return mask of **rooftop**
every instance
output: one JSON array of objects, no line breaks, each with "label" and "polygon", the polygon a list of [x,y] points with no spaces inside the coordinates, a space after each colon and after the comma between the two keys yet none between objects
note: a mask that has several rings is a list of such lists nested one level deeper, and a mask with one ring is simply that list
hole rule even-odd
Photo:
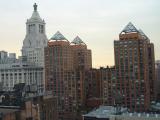
[{"label": "rooftop", "polygon": [[20,107],[18,106],[0,106],[0,113],[6,114],[16,112],[20,110]]},{"label": "rooftop", "polygon": [[136,117],[149,118],[149,117],[154,118],[160,118],[160,114],[148,113],[138,113],[134,112],[136,113],[124,113],[120,116],[123,116],[128,117],[126,116],[131,117]]},{"label": "rooftop", "polygon": [[129,33],[136,32],[136,33],[140,31],[138,30],[137,29],[130,21],[121,32],[120,34],[125,33]]},{"label": "rooftop", "polygon": [[51,38],[50,40],[57,40],[55,41],[60,40],[67,40],[58,30]]},{"label": "rooftop", "polygon": [[155,109],[160,111],[160,103],[156,103],[153,105],[150,106]]},{"label": "rooftop", "polygon": [[78,35],[71,43],[77,45],[86,45]]},{"label": "rooftop", "polygon": [[127,108],[122,108],[122,107],[118,110],[120,110],[120,114],[117,114],[117,109],[115,107],[111,106],[101,106],[97,109],[95,109],[87,114],[83,115],[84,117],[88,117],[103,118],[110,118],[111,116],[124,117],[122,116],[129,117],[137,117],[150,118],[148,117],[156,118],[160,118],[160,114],[148,113],[139,113],[133,112],[135,113],[129,113],[127,110]]},{"label": "rooftop", "polygon": [[[108,118],[112,115],[118,114],[117,113],[117,109],[115,107],[111,106],[101,106],[97,109],[92,111],[85,115],[82,116],[90,117],[103,118]],[[127,112],[127,108],[121,108],[120,112]]]},{"label": "rooftop", "polygon": [[36,3],[34,5],[33,4],[34,10],[31,17],[28,21],[28,22],[32,22],[37,21],[44,22],[41,18],[37,10],[37,6],[38,6]]},{"label": "rooftop", "polygon": [[140,35],[144,38],[142,39],[148,39],[149,41],[149,39],[140,28],[139,31]]}]

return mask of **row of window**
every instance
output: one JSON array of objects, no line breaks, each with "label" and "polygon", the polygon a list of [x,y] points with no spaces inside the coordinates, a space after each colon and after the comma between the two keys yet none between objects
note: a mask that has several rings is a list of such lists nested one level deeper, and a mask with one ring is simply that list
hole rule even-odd
[{"label": "row of window", "polygon": [[[34,33],[36,29],[36,25],[35,24],[31,24],[29,25],[28,26],[28,33]],[[44,25],[40,25],[39,23],[39,33],[44,33]]]}]

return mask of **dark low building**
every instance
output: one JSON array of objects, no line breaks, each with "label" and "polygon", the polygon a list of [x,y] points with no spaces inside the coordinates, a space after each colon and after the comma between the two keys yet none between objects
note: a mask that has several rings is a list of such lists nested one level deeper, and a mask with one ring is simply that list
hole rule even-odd
[{"label": "dark low building", "polygon": [[[14,91],[10,92],[5,92],[1,91],[0,94],[0,120],[56,120],[58,119],[57,106],[57,98],[50,95],[36,96],[32,94],[30,94],[28,90],[26,93],[25,88],[25,84],[19,84],[14,86]],[[27,95],[27,94],[32,95],[32,97]],[[32,90],[31,92],[33,92]]]}]

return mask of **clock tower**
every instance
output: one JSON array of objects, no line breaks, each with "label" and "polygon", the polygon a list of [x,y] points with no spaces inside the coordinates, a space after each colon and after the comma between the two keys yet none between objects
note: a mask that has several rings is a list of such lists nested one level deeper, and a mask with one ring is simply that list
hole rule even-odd
[{"label": "clock tower", "polygon": [[25,38],[23,42],[22,52],[22,56],[27,56],[28,63],[29,62],[34,63],[38,65],[39,66],[44,66],[44,47],[48,46],[47,45],[47,41],[48,41],[47,37],[45,33],[45,21],[41,19],[37,10],[37,5],[36,2],[33,6],[34,10],[30,19],[27,19],[26,26],[26,34]]}]

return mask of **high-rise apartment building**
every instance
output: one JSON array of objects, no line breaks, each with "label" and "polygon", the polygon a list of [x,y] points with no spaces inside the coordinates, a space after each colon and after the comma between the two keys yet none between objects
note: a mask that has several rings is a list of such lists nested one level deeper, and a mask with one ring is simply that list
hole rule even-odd
[{"label": "high-rise apartment building", "polygon": [[71,43],[58,31],[48,42],[48,46],[45,49],[45,87],[47,91],[52,91],[53,95],[57,97],[58,97],[59,113],[59,119],[74,119],[74,115],[75,117],[77,116],[73,114],[76,112],[78,106],[81,106],[84,102],[84,95],[85,95],[84,91],[85,87],[84,78],[85,69],[87,69],[91,68],[92,64],[91,59],[91,51],[87,49],[87,47],[85,43],[78,37]]},{"label": "high-rise apartment building", "polygon": [[92,67],[92,61],[91,50],[87,49],[87,46],[78,35],[71,43],[71,47],[73,52],[73,63],[76,79],[76,92],[77,104],[80,108],[81,105],[81,107],[85,105],[86,97],[86,83],[85,78],[86,72],[84,71],[87,71],[91,69]]},{"label": "high-rise apartment building", "polygon": [[117,74],[117,78],[116,87],[117,92],[120,92],[122,98],[122,102],[121,104],[127,107],[132,111],[144,111],[148,109],[150,104],[150,101],[154,100],[154,90],[155,72],[154,51],[154,47],[153,43],[151,43],[149,39],[141,30],[137,30],[137,28],[131,23],[129,23],[122,31],[119,35],[119,40],[115,40],[114,43],[115,66]]},{"label": "high-rise apartment building", "polygon": [[44,47],[48,46],[47,45],[47,40],[48,42],[45,32],[45,21],[41,19],[37,10],[37,6],[38,5],[34,4],[34,10],[30,19],[27,19],[26,26],[26,34],[25,38],[23,42],[22,52],[22,56],[27,56],[28,61],[36,64],[40,66],[44,66]]},{"label": "high-rise apartment building", "polygon": [[74,104],[73,103],[76,98],[75,97],[76,94],[75,89],[76,84],[74,81],[73,61],[73,52],[70,45],[70,43],[59,31],[48,41],[48,45],[45,49],[45,80],[46,90],[48,91],[52,91],[54,97],[55,95],[58,99],[58,103],[59,119],[70,119],[72,115],[73,111]]},{"label": "high-rise apartment building", "polygon": [[45,77],[46,83],[46,90],[48,91],[52,90],[54,94],[58,96],[63,95],[65,90],[64,85],[64,72],[67,71],[72,71],[73,69],[73,56],[72,58],[73,52],[70,46],[70,42],[59,32],[58,32],[49,40],[48,45],[49,46],[45,48],[45,73],[46,79]]}]

